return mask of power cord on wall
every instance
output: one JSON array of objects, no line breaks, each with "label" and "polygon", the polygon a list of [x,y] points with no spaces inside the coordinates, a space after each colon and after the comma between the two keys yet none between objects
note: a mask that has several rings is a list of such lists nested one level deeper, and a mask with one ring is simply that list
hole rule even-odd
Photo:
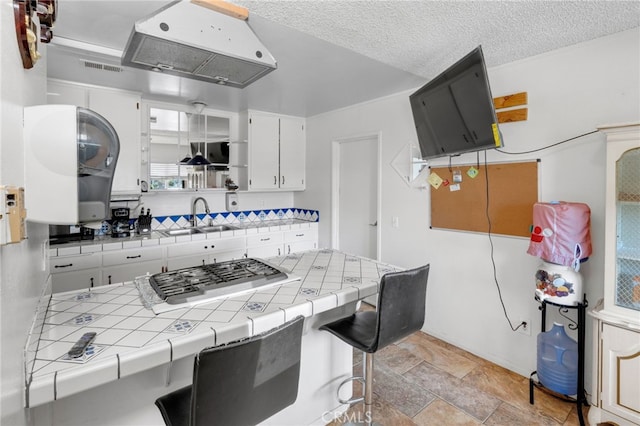
[{"label": "power cord on wall", "polygon": [[[494,248],[491,231],[492,225],[489,210],[489,184],[488,169],[487,154],[485,149],[484,154],[484,162],[486,189],[486,210],[485,210],[488,226],[488,232],[487,232],[490,244],[490,254],[493,271],[494,281],[497,289],[500,302],[503,309],[504,315],[507,320],[512,331],[516,331],[522,327],[528,327],[527,321],[523,321],[515,327],[509,317],[506,310],[497,276],[497,271],[494,258]],[[598,132],[598,130],[594,130],[544,147],[528,151],[516,152],[508,152],[498,149],[495,150],[504,154],[514,155],[534,153],[554,147],[592,134]]]},{"label": "power cord on wall", "polygon": [[490,255],[493,271],[493,275],[499,298],[503,311],[504,315],[507,320],[512,331],[516,331],[522,327],[527,327],[526,321],[523,321],[515,327],[509,317],[506,310],[497,276],[497,270],[494,257],[494,246],[491,233],[492,225],[489,209],[489,202],[490,198],[488,170],[487,154],[485,150],[484,152],[484,166],[485,172],[486,194],[486,206],[485,213],[487,218],[488,228],[487,234],[490,242]]},{"label": "power cord on wall", "polygon": [[[547,146],[532,150],[528,151],[518,152],[509,152],[498,149],[495,150],[504,154],[512,155],[516,155],[533,153],[548,149],[568,142],[575,140],[598,132],[598,130],[594,130],[589,132],[570,138],[564,140]],[[485,162],[486,160],[486,150],[485,153]]]}]

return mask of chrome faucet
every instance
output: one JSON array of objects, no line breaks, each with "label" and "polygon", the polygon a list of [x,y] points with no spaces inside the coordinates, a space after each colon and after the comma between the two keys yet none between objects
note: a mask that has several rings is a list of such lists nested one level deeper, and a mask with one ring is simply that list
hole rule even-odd
[{"label": "chrome faucet", "polygon": [[196,213],[196,205],[199,200],[202,200],[204,204],[206,214],[210,213],[209,207],[207,201],[202,197],[198,197],[193,200],[191,212],[191,223],[192,227],[196,227],[197,222]]}]

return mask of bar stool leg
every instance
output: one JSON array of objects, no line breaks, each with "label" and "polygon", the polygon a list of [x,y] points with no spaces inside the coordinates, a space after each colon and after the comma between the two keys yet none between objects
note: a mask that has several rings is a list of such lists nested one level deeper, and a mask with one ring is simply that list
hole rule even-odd
[{"label": "bar stool leg", "polygon": [[364,420],[367,426],[371,426],[372,422],[373,391],[373,353],[366,353],[365,360],[365,369],[364,373],[365,379],[364,406]]}]

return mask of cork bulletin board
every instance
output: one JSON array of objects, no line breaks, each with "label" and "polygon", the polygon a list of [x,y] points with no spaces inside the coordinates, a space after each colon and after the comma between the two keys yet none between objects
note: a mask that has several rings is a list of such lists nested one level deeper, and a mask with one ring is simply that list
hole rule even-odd
[{"label": "cork bulletin board", "polygon": [[429,179],[431,199],[431,229],[447,229],[487,233],[489,229],[487,217],[487,180],[488,182],[489,214],[491,221],[491,233],[512,236],[529,237],[532,220],[533,204],[538,201],[538,161],[505,163],[457,165],[431,168]]}]

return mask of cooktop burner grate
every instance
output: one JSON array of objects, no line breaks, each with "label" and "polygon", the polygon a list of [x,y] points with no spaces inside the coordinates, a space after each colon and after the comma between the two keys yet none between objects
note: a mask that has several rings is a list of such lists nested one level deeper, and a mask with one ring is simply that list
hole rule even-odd
[{"label": "cooktop burner grate", "polygon": [[259,260],[251,258],[247,258],[187,268],[151,275],[149,282],[160,298],[170,304],[177,304],[236,292],[256,288],[287,279],[287,274],[272,266]]}]

